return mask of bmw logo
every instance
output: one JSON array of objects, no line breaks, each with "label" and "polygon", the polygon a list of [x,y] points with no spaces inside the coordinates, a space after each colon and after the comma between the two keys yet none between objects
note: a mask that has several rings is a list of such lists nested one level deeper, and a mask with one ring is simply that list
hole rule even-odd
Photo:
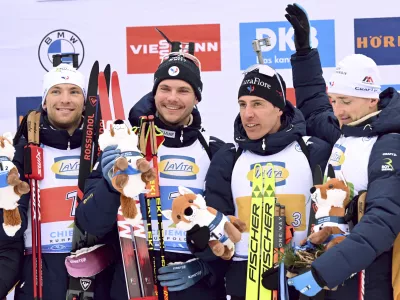
[{"label": "bmw logo", "polygon": [[[39,46],[38,53],[39,60],[43,68],[48,72],[53,66],[53,55],[58,54],[70,54],[78,53],[78,68],[80,67],[83,61],[84,57],[84,47],[82,42],[80,38],[74,33],[68,30],[61,29],[50,32],[42,39]],[[72,63],[72,57],[61,58],[64,63]]]}]

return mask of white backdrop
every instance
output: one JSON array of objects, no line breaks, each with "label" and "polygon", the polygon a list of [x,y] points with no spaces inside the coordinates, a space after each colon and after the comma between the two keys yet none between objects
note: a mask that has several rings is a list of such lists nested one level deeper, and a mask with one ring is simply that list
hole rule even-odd
[{"label": "white backdrop", "polygon": [[[241,47],[250,47],[250,43],[242,46],[243,40],[253,40],[257,32],[245,31],[246,25],[240,23],[265,22],[287,22],[257,26],[272,29],[278,36],[275,47],[265,57],[272,53],[287,57],[294,49],[290,39],[289,25],[284,16],[287,3],[283,1],[268,1],[254,0],[250,1],[184,0],[173,1],[157,0],[145,1],[135,0],[86,0],[64,1],[0,0],[0,92],[0,132],[10,131],[15,132],[17,123],[16,97],[36,97],[41,95],[42,77],[45,71],[40,61],[38,53],[40,43],[50,32],[64,30],[64,38],[70,40],[68,31],[79,37],[84,47],[84,57],[80,70],[87,76],[94,61],[99,60],[102,69],[108,62],[119,73],[126,115],[132,105],[152,88],[153,74],[128,74],[127,56],[134,60],[130,68],[142,68],[155,72],[158,62],[158,53],[132,57],[132,46],[138,54],[140,44],[158,44],[162,38],[151,37],[152,42],[146,42],[147,34],[154,35],[154,31],[138,31],[134,27],[147,26],[151,27],[177,25],[216,24],[210,37],[209,32],[202,27],[196,31],[198,35],[192,36],[194,41],[201,40],[210,46],[208,53],[198,53],[205,68],[215,71],[203,71],[202,78],[204,85],[203,100],[199,105],[204,125],[209,133],[228,141],[232,141],[234,116],[238,113],[237,92],[241,77],[241,66],[248,66],[252,56],[252,52],[241,53]],[[361,24],[367,40],[369,36],[380,36],[372,42],[375,59],[387,60],[380,66],[383,84],[399,86],[400,82],[400,32],[399,19],[385,19],[389,17],[399,17],[399,0],[381,0],[377,6],[375,0],[337,0],[333,1],[299,0],[298,2],[306,8],[311,20],[334,20],[334,31],[325,31],[317,26],[316,38],[322,50],[329,49],[334,51],[320,51],[322,58],[331,62],[324,69],[324,75],[327,80],[334,69],[333,65],[345,56],[355,52],[355,18],[385,18]],[[286,68],[278,69],[286,81],[288,87],[292,87],[291,71],[286,62]],[[46,48],[40,48],[42,62],[46,66]],[[166,28],[165,32],[171,40],[178,38]],[[68,50],[72,43],[64,41],[60,44]],[[82,51],[77,42],[73,44],[76,51]],[[282,35],[278,35],[282,26],[286,28]],[[157,52],[153,45],[147,51]],[[127,42],[127,26],[131,35]],[[178,29],[179,35],[186,31]],[[397,60],[392,54],[397,51]],[[391,48],[386,44],[392,40]]]},{"label": "white backdrop", "polygon": [[[202,75],[204,86],[203,99],[199,106],[204,125],[209,133],[226,140],[232,140],[233,130],[233,121],[238,111],[237,100],[237,92],[241,77],[241,38],[247,38],[250,42],[255,36],[240,37],[240,23],[255,22],[286,22],[286,30],[290,27],[284,16],[287,3],[283,1],[240,1],[190,0],[170,1],[154,0],[148,1],[114,0],[39,1],[27,0],[1,0],[0,5],[0,52],[1,64],[0,81],[1,89],[0,132],[16,130],[16,97],[41,96],[42,77],[45,71],[40,62],[38,54],[39,46],[43,38],[53,31],[62,29],[70,31],[80,38],[84,47],[84,58],[80,70],[87,76],[94,61],[99,60],[102,69],[109,62],[114,70],[118,70],[126,113],[139,98],[152,89],[153,74],[128,74],[127,61],[127,54],[132,55],[131,41],[127,43],[127,27],[206,24],[219,24],[220,34],[220,42],[211,45],[220,49],[216,57],[213,48],[204,57],[203,66],[215,64],[215,59],[220,59],[220,71],[204,71]],[[311,20],[334,20],[334,33],[317,36],[317,40],[322,39],[333,47],[332,55],[321,53],[323,58],[336,62],[355,51],[354,30],[354,18],[382,18],[399,16],[397,0],[380,1],[380,6],[373,0],[334,1],[300,0],[300,4],[307,9]],[[383,82],[388,85],[400,84],[400,69],[397,64],[381,66]],[[155,72],[158,62],[158,54],[153,54],[144,67]],[[292,87],[291,68],[277,69],[284,77],[288,87]],[[286,46],[286,54],[292,51],[286,43],[291,36],[286,33],[286,41],[279,37],[274,51]],[[400,51],[400,26],[397,26],[397,33],[392,34],[395,41],[395,50]],[[329,78],[334,67],[323,68],[325,79]],[[144,35],[133,37],[138,39],[137,45],[146,44]],[[248,66],[249,56],[253,55],[248,51],[242,65]],[[165,29],[165,33],[174,41],[175,36]],[[378,49],[383,56],[386,50],[383,46]],[[247,48],[252,46],[248,43]]]}]

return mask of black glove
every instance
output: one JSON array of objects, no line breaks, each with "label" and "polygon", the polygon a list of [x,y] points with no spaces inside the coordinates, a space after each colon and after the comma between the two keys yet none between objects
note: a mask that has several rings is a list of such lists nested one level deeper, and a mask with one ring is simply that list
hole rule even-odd
[{"label": "black glove", "polygon": [[289,4],[286,9],[287,14],[285,15],[286,19],[290,22],[294,30],[294,41],[296,50],[298,55],[307,55],[311,51],[310,32],[310,25],[308,17],[306,11],[301,6],[297,4],[292,4],[294,5]]},{"label": "black glove", "polygon": [[196,224],[191,230],[187,231],[186,236],[187,246],[188,244],[189,249],[192,253],[194,252],[203,251],[207,248],[210,237],[210,230],[208,226],[206,226],[200,227],[200,226]]}]

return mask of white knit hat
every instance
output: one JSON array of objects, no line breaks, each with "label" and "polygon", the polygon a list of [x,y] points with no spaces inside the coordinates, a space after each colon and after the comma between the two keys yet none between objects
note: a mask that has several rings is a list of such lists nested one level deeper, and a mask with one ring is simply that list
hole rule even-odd
[{"label": "white knit hat", "polygon": [[44,75],[43,81],[42,106],[43,107],[48,91],[54,86],[58,84],[64,84],[64,83],[76,85],[81,88],[85,99],[86,100],[85,78],[82,73],[78,71],[70,64],[66,64],[64,63],[52,69]]},{"label": "white knit hat", "polygon": [[335,72],[330,79],[328,88],[328,92],[350,96],[366,98],[378,98],[381,91],[381,77],[376,63],[370,58],[361,54],[353,54],[344,58],[337,66]]}]

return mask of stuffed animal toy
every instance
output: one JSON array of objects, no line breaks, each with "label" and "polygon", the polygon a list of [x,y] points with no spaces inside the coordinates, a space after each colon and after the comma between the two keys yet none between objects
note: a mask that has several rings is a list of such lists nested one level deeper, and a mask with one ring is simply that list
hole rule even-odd
[{"label": "stuffed animal toy", "polygon": [[172,210],[167,210],[163,211],[163,215],[174,223],[178,229],[189,232],[195,227],[204,228],[208,230],[207,242],[214,254],[226,260],[231,259],[234,253],[235,247],[235,243],[239,242],[241,238],[241,232],[245,231],[246,224],[235,217],[231,216],[229,218],[211,207],[207,207],[205,200],[201,195],[193,193],[190,189],[181,186],[177,188],[179,191],[179,196],[174,199],[172,203]]},{"label": "stuffed animal toy", "polygon": [[105,130],[99,137],[99,146],[102,151],[108,146],[113,145],[118,145],[117,149],[121,149],[121,155],[116,161],[110,175],[113,187],[121,194],[121,210],[125,220],[133,226],[138,224],[142,220],[142,215],[137,209],[134,198],[141,193],[148,192],[145,188],[147,182],[155,179],[155,171],[145,159],[141,155],[138,149],[138,138],[136,134],[128,128],[122,120],[116,120],[112,125],[110,130]]},{"label": "stuffed animal toy", "polygon": [[[350,202],[350,190],[344,178],[341,179],[328,177],[326,182],[321,185],[316,185],[311,188],[311,199],[317,205],[317,210],[315,215],[316,219],[316,223],[313,228],[313,233],[306,239],[315,245],[326,244],[326,250],[339,243],[345,238],[345,234],[349,234],[349,227],[344,217],[346,208]],[[303,244],[307,243],[303,240]]]},{"label": "stuffed animal toy", "polygon": [[21,228],[21,219],[18,208],[18,201],[23,194],[27,194],[30,190],[29,184],[20,180],[18,171],[16,167],[12,162],[15,150],[12,143],[12,137],[11,133],[6,133],[2,136],[0,136],[0,206],[3,210],[3,229],[8,236],[14,236],[17,231]]}]

